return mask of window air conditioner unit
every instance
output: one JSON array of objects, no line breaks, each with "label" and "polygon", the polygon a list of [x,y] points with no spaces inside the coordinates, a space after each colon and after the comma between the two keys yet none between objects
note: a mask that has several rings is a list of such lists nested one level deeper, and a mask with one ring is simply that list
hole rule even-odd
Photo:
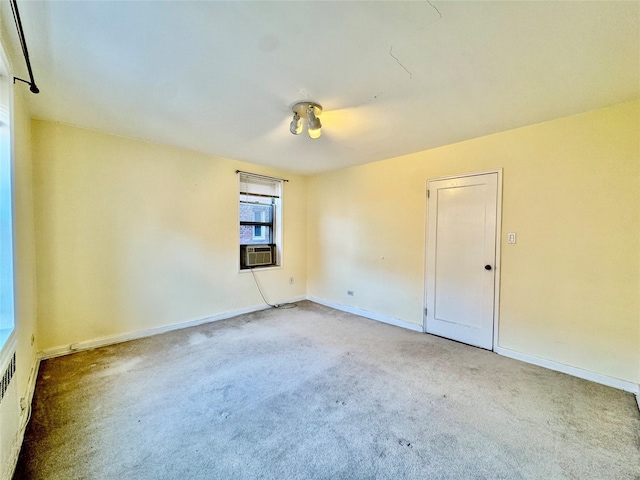
[{"label": "window air conditioner unit", "polygon": [[271,246],[247,246],[245,254],[245,263],[247,267],[259,266],[266,265],[270,265],[273,263],[272,258],[272,250]]}]

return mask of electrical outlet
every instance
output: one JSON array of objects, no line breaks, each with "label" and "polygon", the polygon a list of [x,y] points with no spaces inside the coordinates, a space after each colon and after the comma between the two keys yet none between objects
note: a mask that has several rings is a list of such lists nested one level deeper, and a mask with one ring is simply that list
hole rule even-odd
[{"label": "electrical outlet", "polygon": [[350,290],[348,290],[347,293],[348,296],[354,296],[354,291]]},{"label": "electrical outlet", "polygon": [[516,244],[517,238],[517,237],[516,233],[508,233],[507,236],[507,243],[510,244]]}]

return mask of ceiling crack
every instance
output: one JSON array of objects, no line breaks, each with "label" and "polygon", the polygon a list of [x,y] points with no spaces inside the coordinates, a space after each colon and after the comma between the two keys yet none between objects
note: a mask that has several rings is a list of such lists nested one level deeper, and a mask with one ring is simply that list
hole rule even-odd
[{"label": "ceiling crack", "polygon": [[442,15],[438,8],[429,0],[426,0],[426,4],[427,3],[438,13],[440,20],[442,17]]},{"label": "ceiling crack", "polygon": [[400,66],[409,74],[410,78],[411,80],[412,78],[412,74],[400,61],[396,56],[392,54],[393,45],[392,45],[389,52],[389,55],[393,57]]}]

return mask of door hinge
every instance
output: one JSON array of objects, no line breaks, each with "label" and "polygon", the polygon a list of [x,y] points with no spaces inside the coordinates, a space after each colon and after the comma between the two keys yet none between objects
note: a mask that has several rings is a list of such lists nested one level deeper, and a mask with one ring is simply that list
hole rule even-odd
[{"label": "door hinge", "polygon": [[427,198],[430,198],[430,190],[427,190]]},{"label": "door hinge", "polygon": [[428,315],[428,308],[427,310],[426,306],[424,310],[425,316]]}]

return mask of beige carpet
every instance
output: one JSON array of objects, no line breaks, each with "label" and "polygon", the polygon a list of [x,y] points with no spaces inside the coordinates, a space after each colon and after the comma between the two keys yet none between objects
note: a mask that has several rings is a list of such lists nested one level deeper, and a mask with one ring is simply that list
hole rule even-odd
[{"label": "beige carpet", "polygon": [[303,301],[296,309],[264,311],[206,325],[44,361],[40,369],[33,410],[15,479],[438,479],[640,479],[640,417],[633,395],[446,340],[382,324]]}]

